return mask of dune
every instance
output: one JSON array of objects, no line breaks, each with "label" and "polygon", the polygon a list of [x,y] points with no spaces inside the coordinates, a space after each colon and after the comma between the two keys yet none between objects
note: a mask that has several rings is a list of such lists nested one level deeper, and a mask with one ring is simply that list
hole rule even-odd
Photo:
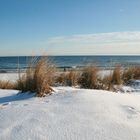
[{"label": "dune", "polygon": [[94,90],[80,89],[69,87],[55,87],[52,95],[42,98],[34,97],[34,94],[24,93],[26,94],[19,94],[19,91],[13,90],[0,90],[0,139],[3,140],[53,140],[112,140],[139,140],[140,138],[140,92],[136,92],[123,94],[100,90]]}]

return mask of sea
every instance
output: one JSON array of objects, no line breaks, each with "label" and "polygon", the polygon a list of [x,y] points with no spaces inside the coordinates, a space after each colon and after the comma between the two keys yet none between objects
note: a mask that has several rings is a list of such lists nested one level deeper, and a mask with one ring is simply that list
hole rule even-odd
[{"label": "sea", "polygon": [[[117,65],[119,65],[125,68],[125,67],[136,66],[140,66],[140,55],[138,56],[48,56],[48,60],[52,63],[59,69],[66,69],[64,68],[71,69],[79,69],[88,66],[94,65],[102,69],[112,69]],[[29,64],[33,58],[33,57],[31,56],[15,56],[9,57],[9,56],[7,57],[0,57],[0,73],[7,73],[18,72],[16,71],[20,69],[20,70],[24,71],[28,68]],[[40,59],[40,56],[36,56],[35,58]]]}]

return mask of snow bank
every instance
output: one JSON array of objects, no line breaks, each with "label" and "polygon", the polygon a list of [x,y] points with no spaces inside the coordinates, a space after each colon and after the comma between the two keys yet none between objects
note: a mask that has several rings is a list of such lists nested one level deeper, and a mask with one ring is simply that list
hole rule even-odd
[{"label": "snow bank", "polygon": [[106,91],[96,90],[92,90],[78,89],[67,87],[58,87],[53,89],[56,91],[50,96],[43,98],[32,97],[34,96],[28,93],[24,94],[18,94],[17,95],[18,91],[4,90],[0,90],[0,140],[64,140],[126,140],[140,140],[140,94],[118,94]]}]

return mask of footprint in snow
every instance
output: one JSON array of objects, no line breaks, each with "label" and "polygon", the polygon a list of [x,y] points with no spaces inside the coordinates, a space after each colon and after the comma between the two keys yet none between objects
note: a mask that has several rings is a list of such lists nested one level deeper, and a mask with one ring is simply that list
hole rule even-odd
[{"label": "footprint in snow", "polygon": [[0,110],[8,106],[9,105],[11,105],[11,102],[5,102],[7,103],[3,103],[0,107]]},{"label": "footprint in snow", "polygon": [[46,103],[50,102],[48,101],[48,100],[44,102]]},{"label": "footprint in snow", "polygon": [[137,109],[131,106],[124,105],[123,108],[127,113],[128,114],[127,117],[128,118],[130,119],[134,117],[137,117],[140,113],[138,110],[135,110]]},{"label": "footprint in snow", "polygon": [[3,103],[2,106],[6,106],[11,105],[11,102],[5,102],[7,103]]},{"label": "footprint in snow", "polygon": [[24,106],[28,106],[28,104],[24,104]]},{"label": "footprint in snow", "polygon": [[45,102],[45,104],[50,102],[48,101],[50,100],[45,100],[47,101],[42,101],[43,105]]}]

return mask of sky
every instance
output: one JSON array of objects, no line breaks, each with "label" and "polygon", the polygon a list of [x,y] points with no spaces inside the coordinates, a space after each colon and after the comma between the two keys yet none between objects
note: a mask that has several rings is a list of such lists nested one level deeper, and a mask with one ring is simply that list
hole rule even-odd
[{"label": "sky", "polygon": [[54,55],[140,55],[140,0],[0,0],[0,56],[6,56],[29,55],[39,55],[43,54]]}]

